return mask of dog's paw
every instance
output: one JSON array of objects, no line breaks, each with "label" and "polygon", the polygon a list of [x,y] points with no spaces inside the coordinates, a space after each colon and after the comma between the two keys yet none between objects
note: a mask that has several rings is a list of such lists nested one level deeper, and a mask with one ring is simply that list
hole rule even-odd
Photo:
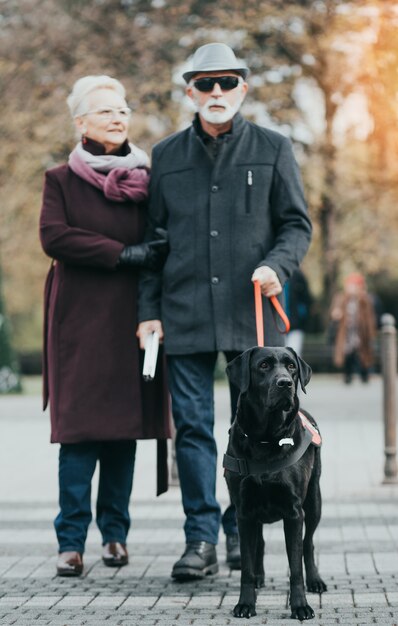
[{"label": "dog's paw", "polygon": [[255,605],[254,604],[250,604],[238,603],[234,608],[233,613],[234,617],[243,618],[249,618],[256,615]]},{"label": "dog's paw", "polygon": [[307,578],[307,591],[309,592],[316,593],[320,594],[327,591],[327,586],[324,582],[320,577],[318,577],[308,580]]},{"label": "dog's paw", "polygon": [[315,614],[312,608],[307,604],[307,605],[299,607],[292,609],[291,618],[293,619],[297,619],[300,621],[308,620],[314,618]]},{"label": "dog's paw", "polygon": [[255,576],[255,586],[257,589],[265,586],[265,578],[264,574],[260,574]]}]

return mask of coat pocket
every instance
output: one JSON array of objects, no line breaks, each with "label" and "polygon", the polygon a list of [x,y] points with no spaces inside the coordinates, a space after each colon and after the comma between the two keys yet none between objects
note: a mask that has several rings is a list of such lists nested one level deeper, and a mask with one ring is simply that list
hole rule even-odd
[{"label": "coat pocket", "polygon": [[272,185],[273,165],[265,163],[247,163],[237,164],[236,173],[232,181],[229,182],[233,196],[232,200],[236,208],[236,214],[250,219],[259,217],[263,218],[269,207],[271,187]]},{"label": "coat pocket", "polygon": [[245,206],[245,210],[246,214],[250,214],[252,209],[252,199],[253,177],[253,173],[252,169],[247,171],[246,184],[246,191]]}]

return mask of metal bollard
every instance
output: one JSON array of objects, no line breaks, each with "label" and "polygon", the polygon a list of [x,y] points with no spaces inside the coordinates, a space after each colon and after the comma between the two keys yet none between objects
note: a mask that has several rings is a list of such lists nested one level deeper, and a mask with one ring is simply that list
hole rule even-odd
[{"label": "metal bollard", "polygon": [[383,383],[384,434],[385,446],[385,459],[383,484],[398,483],[397,473],[396,444],[396,387],[397,365],[396,333],[395,320],[393,316],[389,314],[384,314],[381,319],[382,326],[381,333],[381,356]]}]

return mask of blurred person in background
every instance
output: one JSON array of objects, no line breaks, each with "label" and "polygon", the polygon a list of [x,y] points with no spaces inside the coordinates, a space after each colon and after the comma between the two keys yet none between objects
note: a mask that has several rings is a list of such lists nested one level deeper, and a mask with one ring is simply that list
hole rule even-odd
[{"label": "blurred person in background", "polygon": [[286,305],[286,313],[290,321],[290,330],[286,338],[286,345],[294,349],[300,357],[302,354],[305,332],[310,317],[313,298],[309,288],[308,282],[304,274],[301,269],[296,269],[286,283],[284,288]]},{"label": "blurred person in background", "polygon": [[127,140],[130,111],[125,100],[125,89],[120,82],[107,76],[86,76],[76,82],[68,99],[70,111],[81,140],[72,151],[67,163],[46,171],[40,222],[40,236],[43,249],[53,260],[46,282],[43,373],[44,409],[49,401],[51,418],[51,443],[60,443],[59,460],[59,513],[54,522],[59,546],[57,573],[61,576],[79,576],[83,569],[83,556],[87,532],[91,519],[91,483],[97,461],[99,461],[99,483],[95,517],[103,540],[103,563],[108,566],[122,566],[128,563],[126,540],[130,525],[129,500],[131,492],[137,439],[158,438],[158,493],[167,490],[168,397],[160,361],[154,383],[143,383],[140,371],[140,352],[136,336],[137,318],[137,283],[140,268],[159,269],[167,253],[168,245],[163,233],[157,232],[153,241],[142,244],[149,184],[148,155]]},{"label": "blurred person in background", "polygon": [[334,338],[334,351],[333,356],[335,365],[343,370],[345,384],[351,383],[354,374],[358,373],[363,383],[367,383],[369,378],[369,372],[374,360],[373,340],[376,334],[376,318],[373,301],[367,290],[365,280],[362,274],[355,272],[347,276],[344,283],[344,290],[334,296],[330,309],[330,317],[331,323],[334,328],[333,334]]}]

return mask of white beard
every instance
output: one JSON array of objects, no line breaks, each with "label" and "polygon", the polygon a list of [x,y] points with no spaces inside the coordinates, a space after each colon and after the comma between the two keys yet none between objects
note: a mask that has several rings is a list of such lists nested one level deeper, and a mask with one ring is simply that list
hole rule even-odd
[{"label": "white beard", "polygon": [[[241,94],[234,105],[229,104],[224,98],[210,98],[203,107],[199,107],[197,102],[195,102],[198,111],[205,121],[214,124],[223,124],[231,120],[240,108],[243,98]],[[224,106],[224,111],[209,111],[210,107],[214,105]]]}]

